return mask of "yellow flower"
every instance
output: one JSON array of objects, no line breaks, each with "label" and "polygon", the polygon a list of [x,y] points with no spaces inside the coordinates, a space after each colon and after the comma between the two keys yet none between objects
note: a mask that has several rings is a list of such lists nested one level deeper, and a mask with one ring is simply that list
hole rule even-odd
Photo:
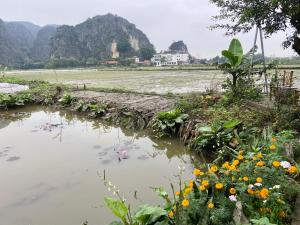
[{"label": "yellow flower", "polygon": [[230,165],[228,161],[226,161],[222,166],[223,168],[228,169],[230,168]]},{"label": "yellow flower", "polygon": [[223,188],[225,186],[221,183],[217,183],[215,186],[217,190],[218,189],[219,190]]},{"label": "yellow flower", "polygon": [[202,185],[206,188],[209,186],[209,181],[207,180],[203,180],[201,184]]},{"label": "yellow flower", "polygon": [[297,171],[298,171],[296,166],[291,166],[288,170],[289,174],[297,173]]},{"label": "yellow flower", "polygon": [[214,204],[211,202],[208,203],[208,208],[210,209],[214,208]]},{"label": "yellow flower", "polygon": [[233,195],[237,193],[236,192],[235,188],[230,188],[229,192],[231,192],[229,193]]},{"label": "yellow flower", "polygon": [[180,192],[178,191],[175,193],[178,197],[180,194]]},{"label": "yellow flower", "polygon": [[240,162],[238,161],[240,160],[234,160],[232,164],[235,166],[238,166]]},{"label": "yellow flower", "polygon": [[206,189],[204,185],[202,185],[198,188],[202,191],[204,191]]},{"label": "yellow flower", "polygon": [[171,220],[174,216],[174,215],[173,211],[170,211],[168,215],[170,219],[171,217]]},{"label": "yellow flower", "polygon": [[276,145],[272,144],[274,145],[269,146],[269,149],[272,151],[276,150]]},{"label": "yellow flower", "polygon": [[271,164],[275,167],[279,167],[280,166],[280,162],[279,161],[275,161]]},{"label": "yellow flower", "polygon": [[257,177],[256,182],[258,183],[262,183],[263,181],[264,180],[260,177]]},{"label": "yellow flower", "polygon": [[259,196],[264,199],[268,198],[269,194],[269,193],[268,189],[264,188],[259,192]]},{"label": "yellow flower", "polygon": [[201,170],[197,169],[194,169],[194,172],[193,172],[195,176],[200,176]]},{"label": "yellow flower", "polygon": [[214,165],[212,167],[211,165],[210,172],[214,173],[218,171],[218,167]]},{"label": "yellow flower", "polygon": [[245,152],[244,151],[242,148],[239,152],[239,155],[241,155]]},{"label": "yellow flower", "polygon": [[248,180],[249,182],[249,178],[245,176],[244,178],[243,176],[243,181],[247,182]]},{"label": "yellow flower", "polygon": [[231,165],[229,168],[230,171],[235,171],[236,170],[236,166],[235,165]]},{"label": "yellow flower", "polygon": [[254,156],[252,159],[254,161],[258,160],[256,159],[258,158]]},{"label": "yellow flower", "polygon": [[261,167],[262,167],[266,164],[265,163],[264,161],[260,161],[256,163],[256,166]]},{"label": "yellow flower", "polygon": [[192,190],[192,188],[188,187],[190,188],[186,188],[185,191],[185,193],[186,195],[190,193]]},{"label": "yellow flower", "polygon": [[240,155],[238,155],[237,158],[239,160],[243,160],[244,158],[244,156]]},{"label": "yellow flower", "polygon": [[192,188],[193,188],[194,184],[194,181],[191,180],[189,183],[189,187]]},{"label": "yellow flower", "polygon": [[258,153],[257,156],[257,158],[263,158],[263,157],[262,153]]},{"label": "yellow flower", "polygon": [[249,189],[247,190],[248,194],[254,195],[252,194],[256,193],[251,189]]},{"label": "yellow flower", "polygon": [[231,179],[232,181],[233,183],[235,181],[235,177],[233,175]]},{"label": "yellow flower", "polygon": [[182,206],[185,207],[187,207],[189,205],[189,201],[186,199],[185,198],[182,202]]}]

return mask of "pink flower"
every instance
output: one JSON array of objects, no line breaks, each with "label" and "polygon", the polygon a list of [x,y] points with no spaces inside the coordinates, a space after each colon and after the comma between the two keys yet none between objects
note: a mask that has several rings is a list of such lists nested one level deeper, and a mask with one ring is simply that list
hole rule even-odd
[{"label": "pink flower", "polygon": [[232,196],[229,196],[230,201],[235,202],[237,202],[237,199],[235,195],[230,195]]},{"label": "pink flower", "polygon": [[287,169],[291,167],[291,164],[287,161],[284,161],[280,162],[280,165],[285,169]]}]

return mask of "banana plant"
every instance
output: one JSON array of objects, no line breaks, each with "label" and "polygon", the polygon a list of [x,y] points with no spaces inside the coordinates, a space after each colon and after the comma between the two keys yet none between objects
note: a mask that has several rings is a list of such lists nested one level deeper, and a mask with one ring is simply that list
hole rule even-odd
[{"label": "banana plant", "polygon": [[232,75],[232,85],[234,91],[236,88],[239,77],[246,74],[246,72],[241,66],[243,62],[244,54],[242,46],[239,40],[237,39],[233,39],[230,44],[228,50],[224,50],[223,49],[222,54],[226,59],[226,63],[222,64],[220,68],[225,71]]}]

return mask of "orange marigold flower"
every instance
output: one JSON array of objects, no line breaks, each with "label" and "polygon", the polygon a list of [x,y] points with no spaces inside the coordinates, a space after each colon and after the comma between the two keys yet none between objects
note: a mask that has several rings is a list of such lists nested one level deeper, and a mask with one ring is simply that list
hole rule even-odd
[{"label": "orange marigold flower", "polygon": [[178,191],[175,193],[178,197],[180,194],[180,192]]},{"label": "orange marigold flower", "polygon": [[221,183],[217,183],[215,186],[217,190],[218,189],[219,190],[223,188],[225,186]]},{"label": "orange marigold flower", "polygon": [[214,204],[211,202],[208,203],[208,208],[210,209],[214,208]]},{"label": "orange marigold flower", "polygon": [[256,163],[256,166],[261,167],[262,167],[266,164],[265,163],[264,161],[260,161]]},{"label": "orange marigold flower", "polygon": [[280,166],[280,162],[279,161],[275,161],[271,164],[275,167],[279,167]]},{"label": "orange marigold flower", "polygon": [[269,190],[266,188],[264,188],[259,192],[259,196],[263,199],[264,199],[268,198],[269,194]]},{"label": "orange marigold flower", "polygon": [[269,148],[271,151],[277,150],[276,149],[276,145],[272,144],[274,145],[270,145]]},{"label": "orange marigold flower", "polygon": [[191,180],[189,183],[189,187],[192,188],[193,188],[194,184],[194,181]]},{"label": "orange marigold flower", "polygon": [[243,181],[247,182],[248,180],[249,182],[249,178],[245,176],[244,178],[243,176]]},{"label": "orange marigold flower", "polygon": [[229,193],[233,195],[237,193],[236,192],[235,188],[230,188],[229,192],[231,192]]},{"label": "orange marigold flower", "polygon": [[194,172],[193,172],[195,176],[200,176],[201,172],[202,171],[198,169],[194,169]]},{"label": "orange marigold flower", "polygon": [[236,171],[236,166],[235,165],[231,165],[229,168],[230,171]]},{"label": "orange marigold flower", "polygon": [[262,183],[263,181],[264,180],[260,177],[257,177],[256,182],[258,183]]},{"label": "orange marigold flower", "polygon": [[289,174],[293,174],[298,172],[296,171],[298,171],[296,166],[291,166],[288,170]]},{"label": "orange marigold flower", "polygon": [[200,185],[199,189],[202,191],[204,191],[206,189],[204,185]]},{"label": "orange marigold flower", "polygon": [[229,169],[230,165],[228,161],[227,161],[221,166],[224,167],[222,168]]},{"label": "orange marigold flower", "polygon": [[254,195],[252,194],[256,193],[251,189],[249,189],[247,190],[248,194]]},{"label": "orange marigold flower", "polygon": [[212,167],[211,165],[210,172],[214,173],[218,171],[218,167],[214,165]]},{"label": "orange marigold flower", "polygon": [[238,166],[240,162],[238,161],[240,160],[234,160],[232,164],[235,166]]},{"label": "orange marigold flower", "polygon": [[186,199],[185,198],[182,202],[182,206],[185,207],[187,207],[189,205],[189,201]]},{"label": "orange marigold flower", "polygon": [[209,185],[209,181],[208,180],[204,180],[201,182],[201,186],[202,184],[206,189]]}]

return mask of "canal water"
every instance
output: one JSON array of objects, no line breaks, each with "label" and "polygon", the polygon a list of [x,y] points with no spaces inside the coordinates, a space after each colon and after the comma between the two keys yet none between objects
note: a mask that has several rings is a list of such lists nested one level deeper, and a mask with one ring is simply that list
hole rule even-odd
[{"label": "canal water", "polygon": [[162,203],[150,187],[165,187],[171,193],[170,182],[176,187],[178,182],[179,167],[185,167],[182,177],[187,179],[191,177],[195,162],[199,163],[196,156],[192,155],[179,141],[170,139],[159,140],[152,137],[143,132],[136,132],[103,124],[100,120],[91,120],[77,114],[43,107],[29,107],[16,110],[0,112],[0,225],[80,225],[87,220],[92,225],[107,225],[115,218],[105,206],[103,200],[105,196],[114,196],[103,183],[103,175],[105,169],[106,178],[119,188],[122,196],[131,204],[134,209],[141,204],[158,204]]}]

